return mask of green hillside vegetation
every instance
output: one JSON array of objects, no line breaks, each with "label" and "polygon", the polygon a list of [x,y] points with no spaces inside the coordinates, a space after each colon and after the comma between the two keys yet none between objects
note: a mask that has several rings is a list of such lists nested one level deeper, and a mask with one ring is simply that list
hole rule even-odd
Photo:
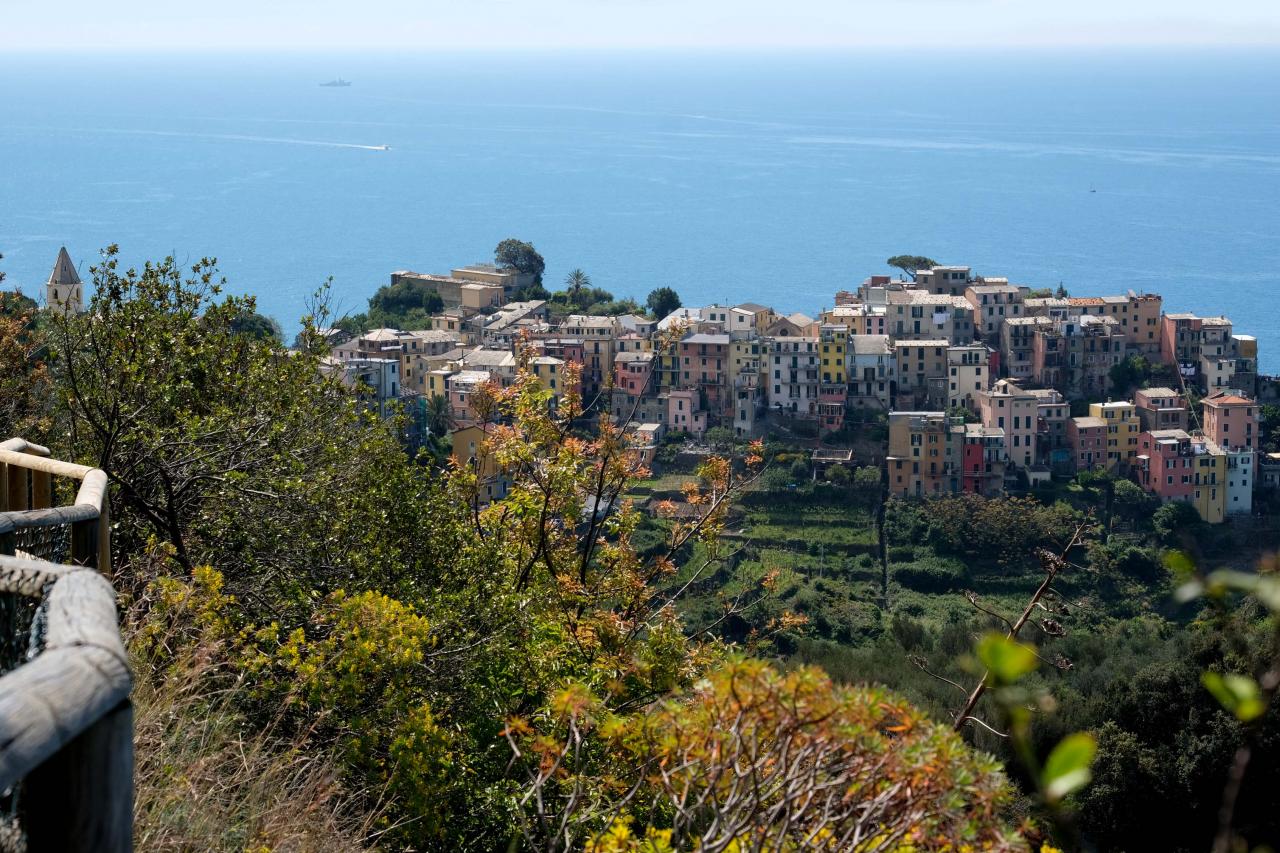
[{"label": "green hillside vegetation", "polygon": [[[59,457],[103,468],[111,481],[113,569],[138,686],[136,839],[139,849],[669,850],[918,850],[1080,848],[1181,850],[1280,839],[1280,818],[1270,804],[1280,762],[1277,530],[1265,519],[1208,528],[1103,476],[996,501],[967,496],[881,503],[877,469],[812,468],[800,448],[722,441],[723,455],[693,457],[669,443],[662,472],[644,471],[619,432],[586,416],[571,392],[552,413],[548,395],[526,371],[494,402],[504,421],[486,449],[512,480],[507,498],[481,506],[479,472],[405,453],[399,423],[378,421],[317,368],[330,313],[322,295],[304,319],[299,351],[286,354],[273,336],[244,333],[254,301],[225,295],[213,260],[183,270],[172,260],[121,271],[112,248],[92,270],[94,298],[86,315],[0,314],[0,431],[48,444]],[[1015,640],[1008,626],[1034,599],[1030,622]],[[971,716],[952,729],[967,694],[978,684]],[[514,259],[537,266],[522,246],[508,246]],[[1231,767],[1244,784],[1232,795]]]},{"label": "green hillside vegetation", "polygon": [[[21,379],[0,428],[50,444],[58,456],[103,468],[111,481],[113,567],[137,682],[137,845],[178,849],[650,850],[736,849],[767,832],[789,849],[819,836],[841,850],[871,838],[880,846],[1027,848],[1012,788],[998,763],[882,686],[834,684],[823,671],[749,656],[766,648],[688,632],[665,583],[700,559],[721,560],[732,497],[753,479],[759,460],[736,470],[724,459],[706,458],[680,493],[696,512],[668,524],[657,542],[635,508],[594,516],[582,510],[625,492],[639,469],[620,434],[582,422],[579,401],[567,394],[554,415],[536,379],[526,372],[498,403],[509,425],[488,448],[513,478],[508,498],[482,508],[476,471],[439,469],[404,452],[396,423],[378,422],[319,370],[320,329],[330,323],[322,298],[304,324],[300,350],[287,356],[272,338],[237,331],[254,302],[224,295],[213,260],[183,270],[171,259],[136,270],[119,270],[113,248],[93,270],[94,298],[86,314],[48,316],[45,332],[21,314],[0,326],[6,380]],[[745,788],[731,781],[746,767],[757,783]]]},{"label": "green hillside vegetation", "polygon": [[[867,490],[805,479],[798,485],[744,494],[726,539],[741,549],[701,579],[683,607],[688,619],[739,643],[767,638],[770,649],[791,664],[818,665],[842,682],[887,684],[938,719],[953,718],[964,694],[941,679],[972,686],[974,641],[1018,616],[1045,575],[1029,544],[1059,550],[1079,524],[1089,524],[1084,542],[1070,551],[1070,567],[1054,585],[1043,628],[1028,632],[1048,662],[1030,682],[1053,695],[1055,710],[1034,724],[1031,740],[1041,755],[1073,730],[1094,731],[1100,740],[1095,783],[1078,796],[1078,826],[1101,849],[1200,850],[1210,846],[1217,828],[1218,802],[1243,729],[1200,684],[1205,669],[1263,673],[1273,662],[1274,621],[1254,605],[1212,616],[1174,598],[1179,581],[1164,564],[1172,545],[1206,565],[1266,566],[1280,539],[1274,519],[1212,529],[1168,506],[1158,511],[1133,484],[1095,476],[1030,497],[987,500],[966,495],[921,501],[889,500],[886,513],[886,563],[881,565],[872,503]],[[1250,771],[1251,792],[1237,803],[1237,818],[1246,838],[1277,838],[1280,826],[1266,794],[1280,769],[1280,720],[1272,709],[1262,721]],[[1002,757],[1024,783],[1016,757],[1006,741],[974,725],[969,733],[975,744]],[[768,595],[726,619],[726,603],[767,575],[774,576]],[[805,620],[778,629],[783,612]],[[999,719],[998,706],[987,702],[987,719]]]}]

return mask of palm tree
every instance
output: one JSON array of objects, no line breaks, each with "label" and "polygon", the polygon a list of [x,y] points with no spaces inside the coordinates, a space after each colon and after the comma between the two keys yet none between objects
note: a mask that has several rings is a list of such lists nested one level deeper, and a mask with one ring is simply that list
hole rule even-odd
[{"label": "palm tree", "polygon": [[591,286],[591,278],[580,268],[575,268],[566,277],[565,282],[570,303],[577,306],[581,292]]},{"label": "palm tree", "polygon": [[428,398],[426,405],[426,417],[428,426],[432,434],[436,436],[444,436],[448,431],[452,423],[452,419],[448,399],[442,395],[434,395]]}]

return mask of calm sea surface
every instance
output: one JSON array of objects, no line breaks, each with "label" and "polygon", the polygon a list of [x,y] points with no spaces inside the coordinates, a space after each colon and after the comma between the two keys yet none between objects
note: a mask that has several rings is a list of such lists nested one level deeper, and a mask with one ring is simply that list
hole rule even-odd
[{"label": "calm sea surface", "polygon": [[[305,297],[331,274],[344,307],[354,310],[397,268],[437,272],[486,258],[504,236],[530,239],[547,258],[549,285],[582,266],[599,286],[640,299],[654,286],[672,285],[688,304],[750,300],[813,313],[900,252],[920,253],[1034,286],[1066,285],[1077,296],[1146,288],[1164,293],[1167,309],[1230,314],[1239,330],[1260,337],[1262,368],[1280,372],[1280,55],[1261,53],[934,54],[917,50],[840,56],[647,54],[604,57],[437,55],[409,56],[0,59],[0,269],[28,293],[38,293],[62,243],[86,271],[100,247],[115,241],[129,263],[174,252],[181,259],[217,256],[233,290],[256,294],[260,309],[294,329]],[[349,89],[320,88],[317,83],[340,75],[355,82]]]}]

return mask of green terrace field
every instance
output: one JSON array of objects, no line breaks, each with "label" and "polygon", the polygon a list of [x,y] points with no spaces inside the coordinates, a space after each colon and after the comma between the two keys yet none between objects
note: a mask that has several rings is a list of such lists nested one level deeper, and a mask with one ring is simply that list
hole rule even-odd
[{"label": "green terrace field", "polygon": [[[941,504],[892,501],[887,516],[885,563],[881,564],[872,495],[854,488],[807,483],[797,488],[752,490],[738,500],[716,554],[692,548],[671,588],[688,586],[680,605],[691,630],[703,629],[788,663],[816,662],[841,681],[889,683],[943,718],[955,704],[957,689],[923,671],[916,663],[926,659],[931,670],[963,684],[973,680],[966,668],[976,636],[1018,617],[1044,576],[1033,551],[1088,516],[1090,492],[1081,492],[1069,503],[959,501]],[[1125,647],[1121,657],[1138,665],[1144,648],[1159,646],[1167,636],[1166,619],[1180,619],[1169,578],[1151,548],[1133,548],[1127,535],[1104,547],[1092,532],[1089,544],[1074,548],[1046,603],[1053,611],[1040,611],[1025,636],[1044,650],[1046,660],[1071,661],[1061,673],[1048,666],[1039,677],[1059,690],[1095,677],[1089,673],[1101,666],[1109,678],[1123,671],[1105,664],[1110,641]],[[1047,634],[1037,623],[1062,625],[1062,636]],[[668,478],[674,490],[683,475]]]}]

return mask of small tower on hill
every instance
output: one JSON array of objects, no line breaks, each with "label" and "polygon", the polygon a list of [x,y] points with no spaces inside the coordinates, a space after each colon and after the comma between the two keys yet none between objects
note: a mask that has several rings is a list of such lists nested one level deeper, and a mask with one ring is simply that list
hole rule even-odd
[{"label": "small tower on hill", "polygon": [[65,247],[62,247],[46,284],[46,304],[51,308],[58,308],[65,312],[74,312],[78,313],[83,311],[82,282]]}]

